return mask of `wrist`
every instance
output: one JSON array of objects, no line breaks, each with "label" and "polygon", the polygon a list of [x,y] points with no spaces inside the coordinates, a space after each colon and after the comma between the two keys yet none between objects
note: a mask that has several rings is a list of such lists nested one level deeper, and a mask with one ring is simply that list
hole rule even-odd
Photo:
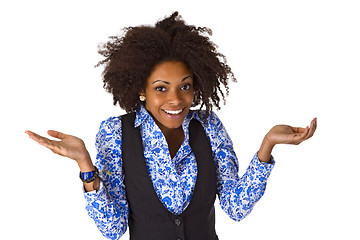
[{"label": "wrist", "polygon": [[99,175],[98,169],[95,166],[95,171],[83,172],[80,171],[79,176],[82,182],[87,183],[89,183],[94,182]]},{"label": "wrist", "polygon": [[264,162],[265,162],[269,163],[271,159],[271,154],[273,149],[275,145],[276,144],[271,143],[271,142],[266,134],[266,136],[264,138],[262,143],[258,152],[258,157],[259,161]]},{"label": "wrist", "polygon": [[274,148],[275,144],[276,145],[275,141],[271,135],[270,131],[269,133],[266,134],[263,140],[262,145],[263,145],[268,148],[272,148],[270,149]]},{"label": "wrist", "polygon": [[96,170],[91,160],[90,156],[87,151],[86,153],[83,154],[83,155],[77,162],[81,172],[88,172]]}]

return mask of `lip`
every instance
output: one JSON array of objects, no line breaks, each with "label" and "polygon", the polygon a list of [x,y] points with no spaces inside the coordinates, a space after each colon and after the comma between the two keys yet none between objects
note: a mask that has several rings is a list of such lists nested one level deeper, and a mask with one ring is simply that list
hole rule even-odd
[{"label": "lip", "polygon": [[184,109],[168,110],[170,109],[164,109],[162,110],[169,114],[174,115],[180,114]]},{"label": "lip", "polygon": [[[179,118],[184,112],[185,108],[181,108],[183,109],[162,109],[163,112],[170,118]],[[175,114],[169,112],[180,112]]]}]

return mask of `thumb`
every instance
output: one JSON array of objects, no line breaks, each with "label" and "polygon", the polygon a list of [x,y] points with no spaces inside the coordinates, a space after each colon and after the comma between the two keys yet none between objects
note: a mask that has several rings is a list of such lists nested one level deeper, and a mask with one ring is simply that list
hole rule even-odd
[{"label": "thumb", "polygon": [[49,135],[55,138],[61,139],[61,140],[65,138],[67,135],[58,131],[52,130],[48,130],[47,134],[48,132],[48,136]]}]

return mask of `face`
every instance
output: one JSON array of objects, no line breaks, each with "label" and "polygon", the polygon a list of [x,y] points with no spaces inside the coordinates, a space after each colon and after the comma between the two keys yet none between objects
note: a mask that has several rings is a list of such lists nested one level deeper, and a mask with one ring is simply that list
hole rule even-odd
[{"label": "face", "polygon": [[154,119],[162,131],[167,131],[180,128],[192,104],[194,96],[193,81],[193,74],[184,63],[176,61],[167,61],[169,62],[164,62],[156,66],[154,70],[147,80],[144,96],[146,96],[145,106],[147,110],[154,118]]}]

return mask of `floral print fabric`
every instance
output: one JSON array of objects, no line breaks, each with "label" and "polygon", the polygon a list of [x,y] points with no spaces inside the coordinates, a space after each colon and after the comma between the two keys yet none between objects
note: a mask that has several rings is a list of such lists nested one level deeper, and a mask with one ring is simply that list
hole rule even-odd
[{"label": "floral print fabric", "polygon": [[[166,139],[151,116],[144,107],[140,107],[136,113],[135,126],[140,128],[144,149],[144,154],[149,175],[159,199],[168,210],[177,215],[182,213],[190,203],[197,175],[197,166],[195,157],[189,144],[189,134],[188,127],[191,120],[195,118],[201,122],[210,141],[217,171],[217,191],[221,207],[234,221],[239,221],[249,214],[257,201],[261,198],[264,193],[267,180],[274,165],[273,158],[271,164],[261,163],[255,155],[245,173],[240,179],[238,175],[238,161],[234,151],[232,142],[223,125],[215,113],[211,113],[209,119],[205,124],[199,116],[205,112],[190,111],[182,124],[185,136],[183,143],[174,158],[171,159]],[[127,228],[127,221],[129,212],[124,181],[124,174],[122,169],[121,144],[121,117],[112,117],[102,122],[96,137],[97,159],[95,164],[98,168],[101,176],[108,188],[111,200],[107,198],[106,190],[101,182],[99,191],[83,193],[87,202],[86,208],[88,213],[104,236],[111,239],[118,239],[124,234]]]}]

